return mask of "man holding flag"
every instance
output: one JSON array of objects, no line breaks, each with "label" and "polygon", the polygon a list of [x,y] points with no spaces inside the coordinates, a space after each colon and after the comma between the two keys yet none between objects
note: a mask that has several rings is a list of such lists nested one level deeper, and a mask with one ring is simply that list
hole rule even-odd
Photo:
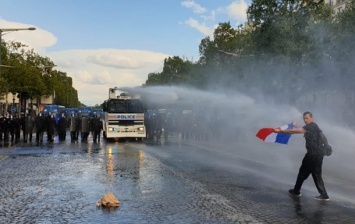
[{"label": "man holding flag", "polygon": [[294,188],[289,190],[290,195],[298,197],[301,196],[301,192],[300,192],[303,182],[307,179],[310,174],[312,174],[313,179],[318,191],[320,194],[320,196],[315,197],[316,200],[329,201],[329,197],[326,191],[322,177],[322,165],[324,156],[323,152],[319,150],[318,144],[318,134],[320,130],[317,124],[313,122],[313,117],[312,113],[307,111],[303,115],[303,119],[306,125],[302,127],[295,127],[291,129],[287,129],[275,128],[272,130],[276,133],[287,134],[304,134],[306,145],[307,152],[304,157],[297,178]]}]

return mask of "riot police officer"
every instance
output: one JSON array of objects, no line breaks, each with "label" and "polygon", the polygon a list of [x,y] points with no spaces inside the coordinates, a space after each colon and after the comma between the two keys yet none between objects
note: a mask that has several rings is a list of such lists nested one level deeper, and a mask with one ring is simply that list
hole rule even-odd
[{"label": "riot police officer", "polygon": [[24,142],[27,142],[28,139],[30,143],[31,141],[32,143],[32,136],[34,125],[34,117],[30,114],[29,113],[25,119],[24,130],[25,130],[24,135]]},{"label": "riot police officer", "polygon": [[13,115],[10,115],[10,118],[8,120],[8,128],[10,136],[10,141],[11,143],[14,142],[15,134],[15,126],[16,126]]},{"label": "riot police officer", "polygon": [[146,128],[147,132],[147,139],[148,139],[152,140],[154,136],[154,128],[155,130],[154,123],[154,119],[155,113],[147,113],[145,119]]},{"label": "riot police officer", "polygon": [[65,116],[64,112],[60,117],[57,124],[58,135],[59,137],[59,141],[65,141],[66,137],[67,120],[65,117]]},{"label": "riot police officer", "polygon": [[93,115],[95,116],[91,119],[90,124],[91,130],[93,137],[93,142],[96,143],[96,141],[100,142],[100,134],[102,129],[102,125],[101,121],[98,116],[99,115]]},{"label": "riot police officer", "polygon": [[56,124],[55,116],[52,114],[48,114],[50,115],[46,117],[46,125],[47,137],[47,141],[49,142],[53,142],[54,140]]},{"label": "riot police officer", "polygon": [[36,137],[36,142],[40,142],[41,144],[43,141],[43,133],[46,129],[45,125],[46,127],[45,121],[41,113],[39,113],[37,117],[36,115],[35,121]]},{"label": "riot police officer", "polygon": [[78,132],[79,122],[77,117],[73,114],[72,114],[69,120],[69,129],[71,138],[71,142],[74,142],[78,140]]},{"label": "riot police officer", "polygon": [[4,130],[4,117],[2,116],[0,116],[0,142],[4,141],[3,140]]},{"label": "riot police officer", "polygon": [[11,122],[10,117],[4,116],[3,123],[4,140],[4,142],[9,142],[9,138]]},{"label": "riot police officer", "polygon": [[15,142],[19,142],[20,138],[21,130],[21,120],[19,116],[17,115],[15,115],[14,119],[13,117],[13,122],[14,132]]},{"label": "riot police officer", "polygon": [[83,142],[87,142],[90,130],[90,118],[86,116],[82,116],[81,121],[81,141]]},{"label": "riot police officer", "polygon": [[81,127],[81,120],[79,116],[77,115],[75,115],[76,120],[75,135],[75,140],[78,141],[80,131]]}]

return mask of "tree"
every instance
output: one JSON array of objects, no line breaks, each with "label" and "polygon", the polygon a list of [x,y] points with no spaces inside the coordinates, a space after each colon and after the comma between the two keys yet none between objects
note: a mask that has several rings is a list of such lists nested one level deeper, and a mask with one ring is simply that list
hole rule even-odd
[{"label": "tree", "polygon": [[177,56],[173,56],[175,57],[169,57],[164,60],[164,62],[163,71],[159,73],[149,73],[148,78],[145,84],[146,86],[157,85],[169,85],[174,84],[176,85],[189,83],[190,77],[189,70],[190,72],[193,65],[193,63],[187,60],[184,60]]},{"label": "tree", "polygon": [[32,49],[27,51],[25,48],[26,46],[19,42],[3,42],[2,52],[3,63],[10,67],[2,67],[0,77],[0,95],[2,96],[7,94],[10,92],[17,93],[23,97],[32,99],[37,98],[38,101],[43,96],[56,95],[56,102],[67,106],[72,105],[79,105],[78,95],[77,91],[72,86],[72,81],[71,77],[68,77],[66,73],[53,69],[55,65],[53,61],[50,58],[41,56]]},{"label": "tree", "polygon": [[[253,25],[252,39],[258,56],[258,60],[268,62],[264,65],[270,66],[272,72],[268,76],[264,78],[266,86],[271,89],[278,89],[279,92],[292,92],[292,96],[297,98],[297,94],[300,94],[300,90],[304,91],[310,88],[304,88],[311,83],[310,80],[316,80],[319,75],[322,75],[321,69],[314,69],[319,67],[327,53],[325,49],[326,43],[329,43],[330,38],[327,34],[329,30],[331,18],[331,9],[322,1],[315,1],[305,0],[301,1],[291,0],[273,0],[269,1],[261,0],[254,0],[248,10],[248,22]],[[262,70],[258,76],[262,77]],[[270,69],[264,69],[265,72]]]},{"label": "tree", "polygon": [[355,63],[354,65],[355,57],[355,0],[351,0],[346,6],[345,10],[337,14],[335,19],[334,24],[332,35],[331,50],[332,59],[336,61],[335,65],[337,69],[338,79],[337,81],[341,83],[341,85],[336,85],[341,88],[341,90],[353,93],[355,98],[354,86],[355,82],[354,72],[355,70]]},{"label": "tree", "polygon": [[[198,62],[189,66],[182,72],[178,69],[183,63],[176,58],[167,58],[164,62],[164,68],[161,73],[149,73],[146,85],[173,84],[184,84],[196,86],[202,88],[221,85],[228,88],[239,89],[249,92],[255,90],[274,97],[279,97],[292,103],[301,95],[324,90],[324,88],[335,89],[334,83],[341,81],[347,89],[351,89],[355,80],[353,75],[355,54],[354,25],[354,0],[348,5],[346,10],[335,18],[331,7],[322,0],[317,1],[311,0],[254,0],[248,10],[248,21],[244,26],[240,25],[235,28],[231,26],[230,22],[220,23],[215,30],[212,38],[208,36],[202,39],[199,45],[200,58]],[[186,75],[184,81],[180,80],[182,74]]]},{"label": "tree", "polygon": [[145,86],[150,86],[159,85],[160,83],[160,77],[161,73],[149,73],[148,76],[148,78],[145,83]]}]

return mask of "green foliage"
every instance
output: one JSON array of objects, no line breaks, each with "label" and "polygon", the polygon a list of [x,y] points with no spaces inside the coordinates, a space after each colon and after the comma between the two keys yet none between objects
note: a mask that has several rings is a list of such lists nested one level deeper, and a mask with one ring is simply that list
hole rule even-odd
[{"label": "green foliage", "polygon": [[355,83],[354,69],[355,51],[355,0],[351,0],[346,10],[336,15],[330,6],[326,5],[323,0],[316,1],[310,0],[253,0],[247,12],[248,22],[244,25],[240,25],[235,28],[231,26],[230,22],[220,23],[215,30],[212,38],[208,36],[202,39],[199,46],[200,59],[195,63],[187,63],[176,57],[166,59],[162,73],[150,73],[145,85],[164,85],[179,84],[190,85],[200,88],[219,86],[251,92],[256,91],[279,96],[291,102],[302,95],[314,91],[327,89],[332,90],[339,90],[339,85],[333,85],[340,82],[345,89],[352,89]]},{"label": "green foliage", "polygon": [[187,60],[184,60],[177,56],[173,56],[175,57],[170,57],[164,60],[163,72],[159,73],[151,73],[148,75],[148,79],[145,84],[145,86],[162,85],[169,85],[173,84],[177,85],[190,83],[189,82],[191,76],[189,72],[191,71],[193,64],[193,63]]},{"label": "green foliage", "polygon": [[343,87],[343,90],[350,90],[354,91],[354,87],[355,79],[354,75],[355,67],[354,60],[355,62],[355,0],[351,0],[346,6],[345,10],[340,13],[338,13],[334,22],[334,27],[332,35],[331,54],[333,59],[337,65],[341,69],[338,74],[339,76],[338,80],[340,81]]},{"label": "green foliage", "polygon": [[0,95],[2,96],[7,94],[10,92],[15,93],[19,93],[24,96],[27,96],[31,99],[43,96],[56,95],[55,103],[67,106],[76,106],[80,104],[78,99],[77,92],[72,86],[72,80],[66,73],[53,69],[55,66],[54,62],[47,57],[43,57],[34,51],[33,49],[29,50],[24,50],[26,46],[18,42],[12,42],[2,43],[2,64],[7,66],[0,68]]}]

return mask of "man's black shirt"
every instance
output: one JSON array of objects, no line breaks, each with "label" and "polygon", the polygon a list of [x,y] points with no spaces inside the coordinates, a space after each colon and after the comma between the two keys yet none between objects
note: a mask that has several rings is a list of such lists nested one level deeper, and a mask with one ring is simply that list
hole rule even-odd
[{"label": "man's black shirt", "polygon": [[303,127],[306,131],[306,132],[304,135],[306,143],[307,154],[308,153],[312,155],[321,156],[324,154],[318,148],[318,142],[320,129],[316,123],[312,122],[313,123],[308,124]]}]

